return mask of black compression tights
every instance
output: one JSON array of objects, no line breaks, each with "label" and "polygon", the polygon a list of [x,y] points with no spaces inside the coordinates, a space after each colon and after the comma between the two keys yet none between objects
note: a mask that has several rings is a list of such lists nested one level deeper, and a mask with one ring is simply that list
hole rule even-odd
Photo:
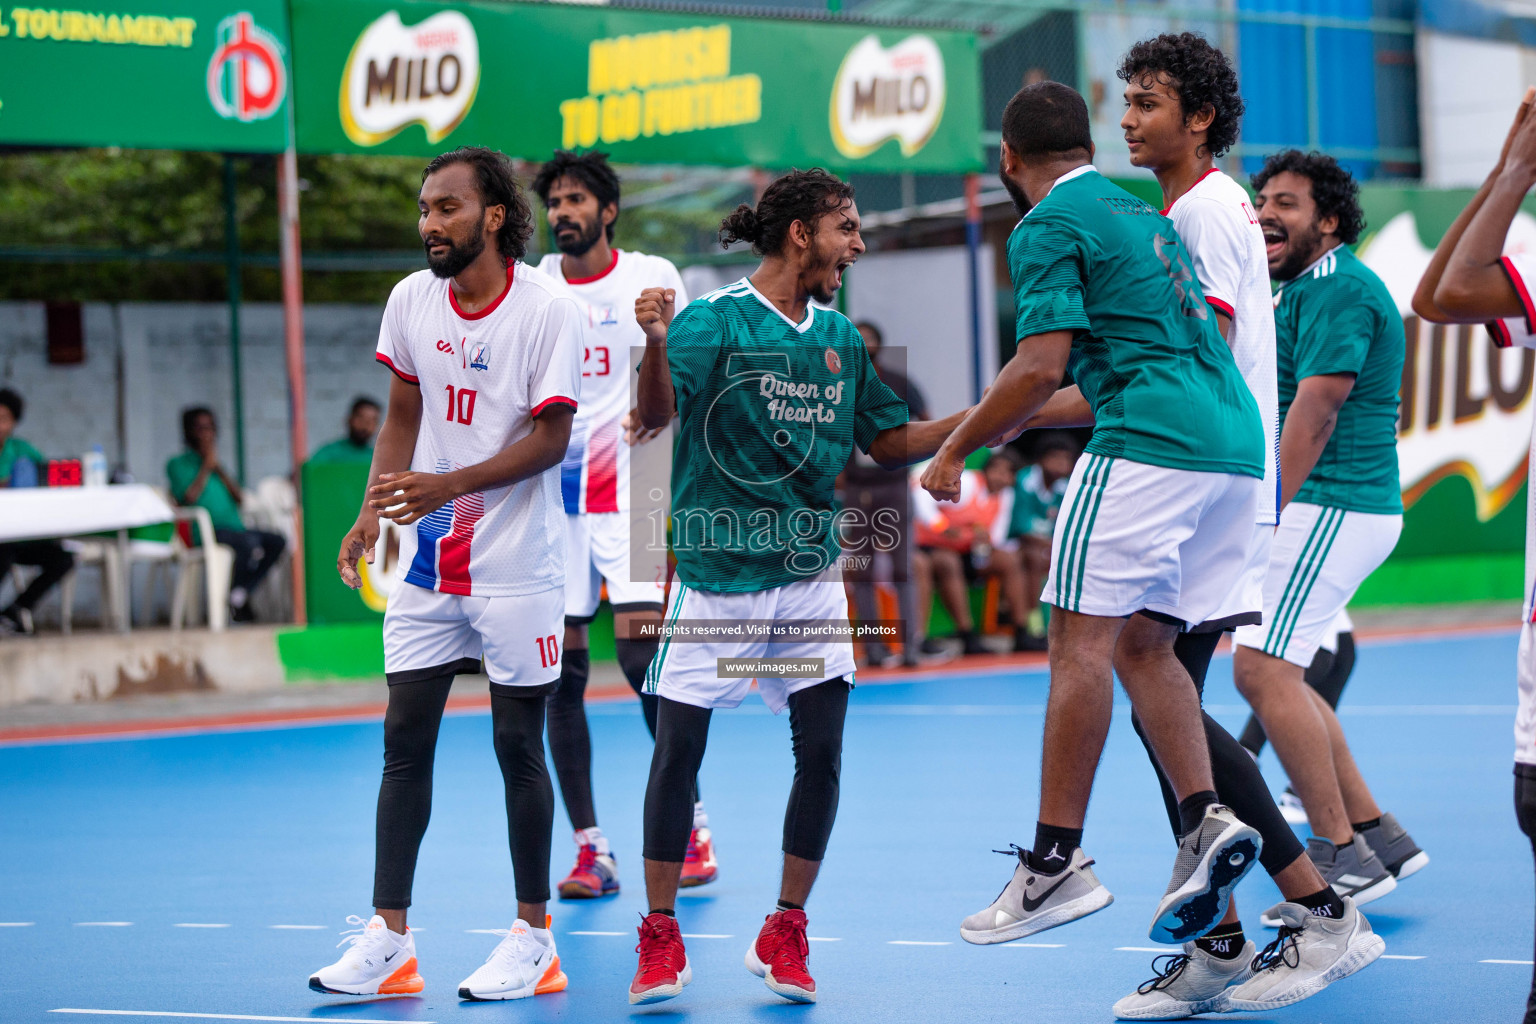
[{"label": "black compression tights", "polygon": [[[783,835],[783,852],[807,860],[823,860],[838,808],[843,730],[851,687],[842,676],[791,694],[788,700],[795,775],[786,810]],[[684,861],[693,809],[688,801],[689,781],[701,767],[712,710],[663,698],[659,699],[656,742],[644,807],[644,858],[671,863]]]},{"label": "black compression tights", "polygon": [[[442,716],[453,678],[452,671],[420,680],[391,683],[384,724],[385,762],[377,809],[374,907],[381,909],[408,909],[419,847],[430,818],[434,756]],[[537,904],[549,898],[549,870],[554,800],[542,743],[547,687],[490,686],[494,745],[504,780],[509,840],[517,900]]]},{"label": "black compression tights", "polygon": [[[1354,667],[1356,655],[1355,641],[1352,632],[1340,632],[1337,637],[1336,652],[1330,652],[1320,647],[1305,674],[1305,681],[1323,697],[1330,707],[1336,709],[1342,693]],[[1250,716],[1241,736],[1242,745],[1256,755],[1262,751],[1267,739],[1264,729],[1255,714]]]},{"label": "black compression tights", "polygon": [[[1515,767],[1515,803],[1517,820],[1522,830],[1531,841],[1534,855],[1536,855],[1536,766],[1517,763]],[[1536,1024],[1536,973],[1533,973],[1533,980],[1524,1017],[1524,1024]]]},{"label": "black compression tights", "polygon": [[[1263,844],[1260,861],[1272,876],[1293,862],[1304,850],[1293,831],[1280,813],[1256,763],[1232,735],[1207,714],[1201,711],[1218,798],[1233,810],[1238,818],[1261,833]],[[1181,633],[1174,644],[1175,653],[1202,695],[1208,667],[1221,633]],[[1139,720],[1133,715],[1133,724],[1144,745],[1157,775],[1174,835],[1181,836],[1181,825],[1177,799],[1146,738]]]}]

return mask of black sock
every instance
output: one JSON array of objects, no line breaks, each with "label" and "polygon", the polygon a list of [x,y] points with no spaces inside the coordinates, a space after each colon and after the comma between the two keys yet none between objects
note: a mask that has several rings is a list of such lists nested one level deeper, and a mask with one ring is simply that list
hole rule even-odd
[{"label": "black sock", "polygon": [[794,910],[803,911],[803,905],[793,903],[782,898],[777,901],[776,906],[776,911],[787,911]]},{"label": "black sock", "polygon": [[1309,896],[1294,899],[1289,901],[1307,909],[1312,915],[1334,919],[1342,918],[1345,908],[1341,898],[1331,886],[1326,886],[1321,890]]},{"label": "black sock", "polygon": [[1198,828],[1204,817],[1206,808],[1219,802],[1215,791],[1208,790],[1194,793],[1180,802],[1178,806],[1181,825],[1181,835],[1187,835]]},{"label": "black sock", "polygon": [[1381,819],[1378,815],[1378,817],[1357,823],[1352,823],[1352,829],[1356,832],[1362,832],[1368,829],[1379,827],[1381,823]]},{"label": "black sock", "polygon": [[1241,956],[1245,946],[1245,938],[1240,922],[1229,925],[1222,925],[1206,935],[1195,940],[1195,945],[1216,958],[1229,961],[1234,960]]},{"label": "black sock", "polygon": [[650,910],[650,915],[660,914],[672,918],[676,918],[675,911],[671,909],[653,909]]},{"label": "black sock", "polygon": [[1083,830],[1060,827],[1037,822],[1034,846],[1029,856],[1030,864],[1035,870],[1048,874],[1059,873],[1070,863],[1073,851],[1080,847]]}]

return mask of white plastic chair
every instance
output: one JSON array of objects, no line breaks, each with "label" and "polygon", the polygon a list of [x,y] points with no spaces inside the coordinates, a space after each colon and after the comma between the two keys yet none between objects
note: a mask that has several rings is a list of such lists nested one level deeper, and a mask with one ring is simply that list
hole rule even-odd
[{"label": "white plastic chair", "polygon": [[[210,515],[206,509],[199,506],[180,506],[175,508],[177,528],[170,543],[178,570],[172,597],[171,626],[173,630],[181,630],[188,620],[189,603],[195,583],[200,575],[205,583],[208,627],[213,632],[224,631],[228,621],[228,604],[234,556],[231,548],[217,543]],[[190,535],[183,523],[196,525],[199,543],[189,545],[184,537]]]},{"label": "white plastic chair", "polygon": [[118,622],[123,621],[124,610],[118,606],[118,595],[123,592],[117,584],[124,568],[115,542],[96,539],[65,539],[62,545],[75,556],[75,566],[60,582],[61,616],[61,630],[64,635],[71,635],[73,614],[79,570],[93,565],[100,569],[100,624],[105,631],[115,629]]}]

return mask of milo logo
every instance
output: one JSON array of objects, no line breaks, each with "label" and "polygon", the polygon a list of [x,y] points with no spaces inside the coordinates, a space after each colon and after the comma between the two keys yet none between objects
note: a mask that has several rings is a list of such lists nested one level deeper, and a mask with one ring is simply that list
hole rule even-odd
[{"label": "milo logo", "polygon": [[347,137],[359,146],[377,146],[413,124],[423,125],[428,143],[437,144],[463,121],[475,99],[481,74],[478,41],[471,21],[463,14],[453,10],[440,12],[413,26],[404,26],[397,11],[388,11],[365,28],[354,45],[343,72],[340,93],[340,118]]}]

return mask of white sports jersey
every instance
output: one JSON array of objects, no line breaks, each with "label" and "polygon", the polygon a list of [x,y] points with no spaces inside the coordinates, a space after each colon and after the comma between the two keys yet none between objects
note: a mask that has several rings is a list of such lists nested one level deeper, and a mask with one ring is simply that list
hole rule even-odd
[{"label": "white sports jersey", "polygon": [[[1536,619],[1536,421],[1533,421],[1531,444],[1528,457],[1527,518],[1523,619],[1526,624],[1522,631],[1517,678],[1519,684],[1518,705],[1515,729],[1517,762],[1536,765],[1536,637],[1532,636],[1531,622]],[[1536,253],[1503,257],[1502,263],[1525,310],[1525,316],[1491,322],[1487,327],[1499,347],[1517,346],[1536,349],[1536,304],[1532,298],[1536,280]]]},{"label": "white sports jersey", "polygon": [[1194,262],[1194,270],[1210,305],[1232,318],[1228,341],[1235,360],[1260,409],[1266,444],[1266,472],[1258,506],[1257,523],[1272,526],[1279,522],[1279,428],[1273,300],[1263,234],[1245,189],[1225,173],[1213,167],[1164,213],[1172,220]]},{"label": "white sports jersey", "polygon": [[659,287],[676,289],[675,309],[681,310],[688,302],[679,272],[667,259],[636,252],[615,250],[610,268],[593,277],[565,280],[558,251],[543,257],[538,268],[567,286],[581,312],[583,358],[581,406],[573,424],[570,444],[561,466],[560,481],[565,510],[569,513],[628,511],[629,507],[629,446],[623,443],[621,421],[631,407],[631,348],[645,346],[644,335],[634,316],[634,303],[644,288]]},{"label": "white sports jersey", "polygon": [[[412,471],[441,473],[481,463],[533,432],[533,418],[553,403],[576,407],[581,384],[578,311],[560,284],[523,263],[508,266],[506,291],[478,314],[460,312],[449,283],[425,269],[406,278],[394,287],[384,313],[376,357],[404,380],[422,388],[422,416],[411,466]],[[398,574],[402,581],[448,594],[479,597],[517,596],[563,587],[565,569],[565,525],[557,475],[548,471],[515,483],[459,497],[402,532]]]}]

